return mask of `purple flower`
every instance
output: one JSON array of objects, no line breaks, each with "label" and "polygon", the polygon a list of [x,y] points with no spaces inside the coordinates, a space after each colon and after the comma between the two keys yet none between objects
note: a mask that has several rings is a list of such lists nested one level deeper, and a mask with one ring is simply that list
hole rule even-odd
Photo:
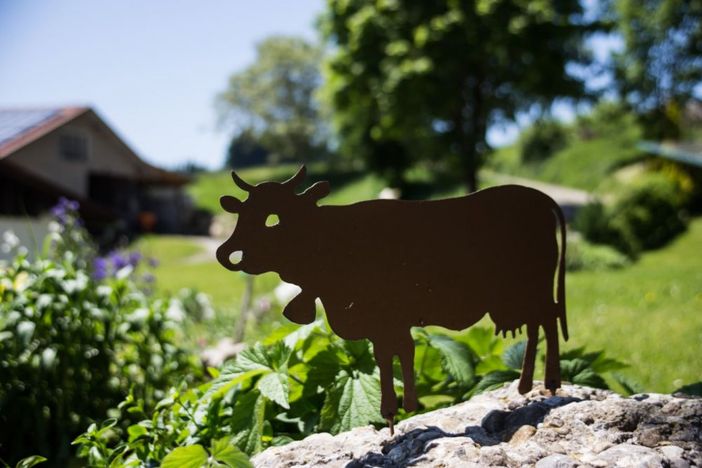
[{"label": "purple flower", "polygon": [[141,253],[137,251],[133,251],[128,254],[128,258],[127,260],[128,264],[135,268],[136,268],[143,257]]},{"label": "purple flower", "polygon": [[72,200],[70,200],[64,197],[60,197],[58,202],[55,206],[51,208],[51,213],[58,221],[60,223],[64,225],[69,221],[69,215],[71,215],[78,211],[79,207],[79,202]]},{"label": "purple flower", "polygon": [[102,257],[96,257],[93,262],[93,273],[92,275],[95,280],[99,281],[104,279],[107,277],[108,269],[108,263],[106,259]]},{"label": "purple flower", "polygon": [[147,273],[142,276],[142,280],[147,283],[151,283],[155,282],[156,279],[154,275],[149,273]]},{"label": "purple flower", "polygon": [[124,258],[120,253],[116,251],[112,251],[109,255],[109,260],[113,267],[114,271],[118,271],[125,267],[129,264],[128,259]]},{"label": "purple flower", "polygon": [[148,263],[150,267],[154,268],[158,266],[159,264],[159,260],[153,257],[149,257],[148,259]]}]

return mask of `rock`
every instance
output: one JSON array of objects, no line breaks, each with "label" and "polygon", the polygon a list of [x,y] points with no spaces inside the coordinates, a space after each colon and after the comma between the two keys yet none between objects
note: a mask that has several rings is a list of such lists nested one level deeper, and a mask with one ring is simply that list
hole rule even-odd
[{"label": "rock", "polygon": [[357,468],[374,467],[422,467],[535,466],[539,468],[567,468],[581,466],[651,467],[656,466],[684,467],[702,465],[702,399],[649,394],[625,398],[608,391],[566,384],[554,397],[540,387],[525,395],[517,393],[517,381],[499,389],[481,394],[461,404],[412,417],[397,424],[395,436],[391,437],[387,428],[361,427],[339,435],[316,434],[285,446],[271,448],[255,456],[252,461],[256,467],[312,467],[316,466]]}]

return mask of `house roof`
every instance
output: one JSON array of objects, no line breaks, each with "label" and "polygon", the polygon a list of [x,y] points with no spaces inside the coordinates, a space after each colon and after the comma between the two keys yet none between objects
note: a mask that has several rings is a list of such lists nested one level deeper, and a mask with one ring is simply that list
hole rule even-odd
[{"label": "house roof", "polygon": [[0,159],[3,158],[61,126],[90,109],[83,107],[62,107],[60,108],[0,108]]},{"label": "house roof", "polygon": [[0,160],[12,154],[75,119],[86,114],[99,124],[116,145],[121,146],[140,168],[140,180],[145,183],[179,185],[187,184],[191,180],[186,176],[150,165],[141,158],[89,107],[57,107],[55,108],[0,108]]},{"label": "house roof", "polygon": [[702,143],[659,143],[647,141],[643,141],[638,144],[638,148],[643,151],[667,159],[673,160],[684,164],[698,167],[702,167]]}]

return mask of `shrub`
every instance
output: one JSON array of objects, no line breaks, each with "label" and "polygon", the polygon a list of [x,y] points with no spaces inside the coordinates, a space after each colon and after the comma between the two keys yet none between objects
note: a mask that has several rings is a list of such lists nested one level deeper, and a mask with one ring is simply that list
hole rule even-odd
[{"label": "shrub", "polygon": [[[332,334],[321,320],[302,327],[283,327],[261,342],[250,347],[219,370],[212,370],[214,380],[194,388],[181,385],[170,389],[154,411],[144,408],[139,399],[131,395],[120,407],[122,416],[98,426],[93,425],[75,441],[90,465],[110,466],[131,463],[136,466],[155,466],[177,451],[188,449],[203,456],[205,448],[218,443],[234,445],[247,454],[252,455],[270,446],[281,445],[319,431],[337,433],[370,423],[384,425],[380,412],[380,385],[371,345],[368,341],[344,341]],[[524,341],[508,346],[487,328],[474,327],[466,331],[449,335],[425,329],[414,329],[417,391],[422,412],[463,401],[478,393],[518,378],[525,348]],[[621,363],[607,358],[601,353],[588,353],[577,349],[564,354],[561,362],[564,379],[575,383],[607,388],[603,374],[624,367]],[[124,415],[139,415],[143,420],[125,429],[119,423]],[[408,417],[401,409],[399,419]]]},{"label": "shrub", "polygon": [[530,163],[542,161],[548,158],[553,154],[564,147],[567,141],[567,132],[563,125],[556,121],[551,119],[542,119],[535,122],[527,129],[522,134],[519,141],[519,145],[521,160],[525,163]]},{"label": "shrub", "polygon": [[94,252],[88,243],[83,251],[81,242],[87,243],[87,237],[75,219],[74,206],[67,206],[65,215],[53,228],[51,247],[45,257],[30,262],[25,253],[19,253],[10,264],[0,268],[0,416],[0,459],[10,462],[31,454],[42,454],[58,465],[72,456],[70,441],[94,420],[100,420],[132,391],[148,409],[165,396],[163,390],[184,379],[189,381],[198,376],[199,367],[180,345],[178,324],[168,316],[169,301],[152,299],[137,287],[131,265],[126,265],[113,276],[98,280],[87,252]]},{"label": "shrub", "polygon": [[682,213],[683,204],[686,199],[673,181],[661,174],[647,174],[621,191],[612,205],[608,208],[598,202],[588,205],[581,210],[574,224],[575,228],[583,234],[587,240],[593,243],[610,245],[630,257],[635,258],[641,251],[660,247],[685,230],[686,221]]},{"label": "shrub", "polygon": [[631,264],[631,259],[614,248],[606,245],[598,245],[589,243],[581,237],[570,235],[568,240],[566,260],[566,271],[601,271],[622,268]]}]

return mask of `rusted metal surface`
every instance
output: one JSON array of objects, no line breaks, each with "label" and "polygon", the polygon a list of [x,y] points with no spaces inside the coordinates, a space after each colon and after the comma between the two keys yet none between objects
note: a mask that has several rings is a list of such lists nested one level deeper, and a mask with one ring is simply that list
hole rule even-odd
[{"label": "rusted metal surface", "polygon": [[[315,299],[321,299],[331,329],[344,340],[370,339],[373,344],[376,362],[379,367],[382,393],[381,414],[391,422],[399,405],[393,387],[392,362],[396,355],[400,360],[404,384],[403,408],[413,412],[417,407],[413,366],[415,349],[410,327],[436,325],[461,331],[488,314],[501,334],[526,329],[527,343],[519,386],[521,393],[531,390],[539,328],[544,328],[547,349],[545,384],[553,393],[560,385],[558,321],[567,340],[565,301],[565,258],[566,228],[562,211],[550,197],[536,190],[514,184],[490,188],[463,197],[434,201],[372,200],[345,206],[317,206],[318,201],[330,193],[328,182],[317,182],[301,193],[295,193],[306,174],[304,166],[288,182],[263,182],[254,186],[232,173],[235,184],[249,194],[244,202],[228,195],[221,198],[222,208],[239,216],[235,231],[217,250],[217,260],[226,268],[255,275],[270,271],[278,272],[282,280],[300,286],[301,291],[284,309],[284,316],[301,325],[315,320]],[[277,214],[279,223],[268,227],[266,219]],[[236,264],[229,259],[233,252],[242,252]]]}]

